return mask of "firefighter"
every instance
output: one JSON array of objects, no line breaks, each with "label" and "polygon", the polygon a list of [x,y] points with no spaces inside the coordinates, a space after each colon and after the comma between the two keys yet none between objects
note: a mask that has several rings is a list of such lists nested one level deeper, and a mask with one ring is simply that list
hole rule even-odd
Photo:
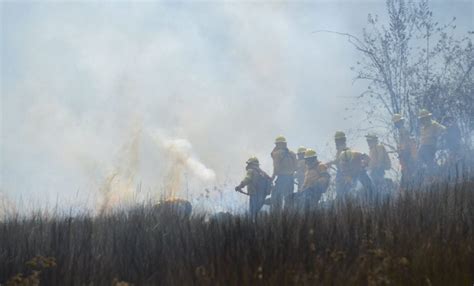
[{"label": "firefighter", "polygon": [[336,158],[338,158],[341,153],[346,150],[349,149],[346,144],[346,137],[345,133],[341,131],[337,131],[334,136],[337,154],[336,153]]},{"label": "firefighter", "polygon": [[270,193],[271,185],[271,177],[262,170],[259,166],[259,161],[256,157],[252,157],[247,160],[246,172],[246,176],[239,185],[235,187],[236,191],[243,193],[242,189],[242,188],[246,187],[248,192],[243,194],[249,195],[249,212],[252,218],[255,218],[257,214],[260,210],[264,204],[266,196]]},{"label": "firefighter", "polygon": [[304,147],[299,147],[297,151],[297,160],[296,175],[296,179],[298,186],[298,192],[302,191],[302,188],[304,181],[306,169],[305,156],[306,148]]},{"label": "firefighter", "polygon": [[369,157],[365,154],[348,149],[344,150],[346,151],[342,151],[338,159],[338,172],[340,173],[342,184],[340,192],[338,195],[341,194],[345,196],[354,185],[359,181],[365,189],[365,190],[370,198],[374,193],[374,186],[371,180],[367,174],[366,169],[369,159]]},{"label": "firefighter", "polygon": [[302,188],[303,197],[305,197],[307,202],[314,204],[318,203],[322,195],[327,189],[329,185],[330,180],[330,176],[326,166],[318,161],[317,155],[315,151],[311,149],[307,149],[305,153],[304,158],[306,165],[305,179]]},{"label": "firefighter", "polygon": [[448,158],[448,164],[452,165],[456,163],[461,157],[460,155],[461,151],[461,132],[459,127],[455,120],[452,116],[447,115],[443,118],[442,123],[446,127],[446,131],[444,137],[444,144],[448,152],[449,157]]},{"label": "firefighter", "polygon": [[320,163],[317,159],[317,155],[315,151],[311,149],[307,149],[304,154],[304,159],[306,167],[305,178],[304,182],[301,187],[302,191],[297,193],[292,194],[288,199],[288,203],[289,207],[294,207],[298,205],[304,209],[307,209],[308,207],[317,205],[322,195],[327,189],[329,185],[330,180],[330,176],[325,165]]},{"label": "firefighter", "polygon": [[342,175],[340,171],[339,164],[339,157],[342,152],[349,149],[346,144],[346,137],[345,133],[341,131],[337,131],[334,137],[336,149],[336,158],[332,161],[327,164],[328,166],[335,165],[337,170],[335,180],[336,190],[336,194],[343,196],[345,186]]},{"label": "firefighter", "polygon": [[420,145],[418,151],[418,162],[430,172],[434,170],[436,166],[435,157],[437,150],[437,142],[439,137],[445,133],[446,127],[440,124],[432,119],[432,113],[425,109],[422,109],[419,114],[418,118],[421,126],[420,133]]},{"label": "firefighter", "polygon": [[385,188],[385,171],[391,169],[391,164],[390,159],[384,145],[380,144],[379,145],[378,136],[374,134],[369,134],[365,136],[369,147],[369,156],[370,158],[368,168],[372,181],[374,185],[379,191]]},{"label": "firefighter", "polygon": [[392,121],[397,131],[397,152],[401,168],[401,184],[402,188],[406,188],[407,184],[411,182],[416,171],[415,165],[416,151],[416,143],[414,139],[410,136],[410,133],[404,124],[406,119],[400,114],[393,114]]},{"label": "firefighter", "polygon": [[275,187],[271,197],[271,211],[280,211],[287,196],[293,193],[294,189],[294,174],[296,170],[296,154],[288,149],[286,139],[282,136],[278,136],[275,140],[275,147],[271,153],[271,156],[273,160],[273,171],[272,180],[275,180]]}]

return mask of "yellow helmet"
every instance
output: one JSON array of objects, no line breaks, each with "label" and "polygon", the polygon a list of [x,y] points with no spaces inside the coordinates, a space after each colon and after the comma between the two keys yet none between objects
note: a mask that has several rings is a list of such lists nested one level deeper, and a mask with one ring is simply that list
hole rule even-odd
[{"label": "yellow helmet", "polygon": [[259,165],[259,161],[258,158],[254,157],[252,157],[248,159],[246,163],[246,164],[251,165],[249,164]]},{"label": "yellow helmet", "polygon": [[421,109],[418,116],[418,119],[427,118],[425,117],[429,117],[433,114],[431,113],[427,110],[425,109]]},{"label": "yellow helmet", "polygon": [[275,143],[287,143],[286,138],[283,136],[281,135],[279,136],[275,139]]},{"label": "yellow helmet", "polygon": [[351,150],[349,149],[347,150],[346,150],[342,152],[341,153],[339,157],[339,159],[343,162],[350,162],[353,158],[353,154]]},{"label": "yellow helmet", "polygon": [[395,113],[397,114],[394,114],[392,118],[392,122],[395,123],[405,120],[405,119],[401,114]]},{"label": "yellow helmet", "polygon": [[378,140],[378,136],[372,133],[370,133],[365,136],[368,142],[369,141],[376,141]]},{"label": "yellow helmet", "polygon": [[304,159],[312,158],[316,158],[317,157],[317,153],[312,149],[308,148],[309,149],[306,149],[304,157]]},{"label": "yellow helmet", "polygon": [[341,131],[337,131],[335,134],[334,138],[336,139],[334,140],[346,139],[345,133]]},{"label": "yellow helmet", "polygon": [[305,153],[306,150],[308,150],[304,147],[302,146],[298,148],[297,151],[298,154]]}]

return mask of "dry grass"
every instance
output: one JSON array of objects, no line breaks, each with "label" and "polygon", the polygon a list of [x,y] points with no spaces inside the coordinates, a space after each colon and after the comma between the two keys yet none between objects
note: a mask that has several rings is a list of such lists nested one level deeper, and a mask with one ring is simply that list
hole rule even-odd
[{"label": "dry grass", "polygon": [[[40,215],[25,218],[15,217],[0,223],[0,284],[19,273],[27,273],[25,262],[38,255],[55,258],[55,267],[49,267],[36,274],[43,285],[132,285],[122,281],[140,285],[472,285],[474,281],[474,182],[467,178],[457,182],[434,185],[426,189],[408,192],[402,197],[366,205],[357,201],[340,202],[302,214],[287,212],[279,216],[262,215],[254,222],[247,216],[221,217],[217,220],[208,221],[198,214],[188,219],[177,218],[168,213],[156,213],[152,207],[142,206],[98,217],[87,216],[46,218]],[[11,284],[16,285],[37,285],[33,284]]]}]

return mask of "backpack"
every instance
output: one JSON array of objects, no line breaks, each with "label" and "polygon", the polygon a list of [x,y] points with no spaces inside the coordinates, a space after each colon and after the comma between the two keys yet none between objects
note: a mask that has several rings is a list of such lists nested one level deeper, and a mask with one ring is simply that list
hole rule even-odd
[{"label": "backpack", "polygon": [[272,182],[272,178],[262,170],[260,169],[257,170],[258,175],[257,188],[258,191],[264,191],[265,195],[265,196],[270,194],[273,185]]}]

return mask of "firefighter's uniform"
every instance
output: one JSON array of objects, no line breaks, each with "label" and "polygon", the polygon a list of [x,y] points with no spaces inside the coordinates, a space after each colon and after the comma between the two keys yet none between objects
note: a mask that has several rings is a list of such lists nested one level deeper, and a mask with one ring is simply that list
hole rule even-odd
[{"label": "firefighter's uniform", "polygon": [[249,196],[249,212],[252,217],[255,217],[264,204],[265,199],[267,195],[267,190],[265,190],[261,183],[264,178],[266,177],[270,178],[264,171],[260,169],[258,159],[255,157],[251,157],[247,162],[246,172],[246,176],[242,181],[235,189],[238,191],[245,187]]},{"label": "firefighter's uniform", "polygon": [[349,150],[342,151],[338,159],[339,163],[338,170],[341,174],[343,184],[339,194],[345,196],[357,181],[358,181],[362,184],[366,191],[369,196],[372,196],[374,193],[374,186],[366,171],[366,168],[369,157],[365,154],[348,149]]},{"label": "firefighter's uniform", "polygon": [[289,194],[293,193],[294,189],[294,176],[296,169],[296,154],[288,149],[286,139],[282,136],[278,136],[275,141],[275,147],[271,153],[271,156],[273,160],[273,178],[277,177],[276,178],[274,191],[272,193],[272,201],[271,210],[278,211],[282,209],[284,201]]},{"label": "firefighter's uniform", "polygon": [[415,140],[411,137],[410,133],[404,125],[404,119],[401,114],[394,114],[392,120],[395,126],[398,131],[398,137],[396,138],[397,144],[397,152],[399,161],[401,168],[401,184],[402,188],[406,188],[409,183],[413,180],[416,170],[416,166],[415,161],[417,148]]},{"label": "firefighter's uniform", "polygon": [[304,157],[306,149],[305,147],[299,147],[297,153],[297,162],[296,171],[295,176],[296,174],[296,180],[298,184],[298,191],[302,191],[303,184],[304,182],[306,169],[306,165]]},{"label": "firefighter's uniform", "polygon": [[335,134],[334,138],[336,147],[336,158],[330,163],[335,165],[337,169],[335,180],[335,184],[336,192],[337,194],[342,196],[344,194],[346,186],[344,179],[340,170],[339,163],[339,158],[342,152],[343,152],[350,149],[346,146],[346,138],[345,133],[341,131],[337,131]]},{"label": "firefighter's uniform", "polygon": [[384,180],[385,171],[391,169],[391,164],[390,159],[386,150],[384,146],[378,142],[378,136],[371,134],[366,136],[369,147],[369,153],[370,161],[369,159],[368,169],[370,173],[370,176],[374,184],[377,189],[383,188],[384,184]]},{"label": "firefighter's uniform", "polygon": [[316,206],[320,199],[322,195],[327,189],[329,185],[330,180],[330,176],[325,165],[320,163],[317,159],[317,155],[315,151],[311,149],[307,149],[305,153],[306,170],[304,183],[303,183],[301,192],[293,194],[289,197],[290,205],[294,207],[296,205],[300,208],[307,208],[312,206]]},{"label": "firefighter's uniform", "polygon": [[431,119],[432,114],[424,109],[420,111],[419,118],[421,127],[420,130],[420,144],[418,152],[418,157],[419,163],[423,164],[429,169],[427,170],[432,170],[436,166],[435,157],[437,149],[437,142],[439,137],[445,133],[446,127]]}]

